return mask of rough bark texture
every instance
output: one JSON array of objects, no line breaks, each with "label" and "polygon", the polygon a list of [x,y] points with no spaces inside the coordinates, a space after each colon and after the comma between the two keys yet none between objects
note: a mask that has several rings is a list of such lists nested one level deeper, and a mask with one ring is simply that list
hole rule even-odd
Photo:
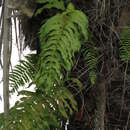
[{"label": "rough bark texture", "polygon": [[119,23],[117,28],[117,32],[120,33],[122,29],[126,26],[130,26],[130,4],[127,5],[127,6],[122,9],[120,18],[119,19]]},{"label": "rough bark texture", "polygon": [[96,93],[96,100],[97,98],[96,102],[96,106],[97,110],[96,108],[95,113],[94,126],[94,130],[104,130],[105,127],[104,122],[105,112],[106,108],[105,110],[106,106],[106,96],[105,89],[106,85],[105,80],[103,77],[100,77],[98,82],[97,85],[96,91],[97,95]]},{"label": "rough bark texture", "polygon": [[9,39],[10,35],[10,19],[9,17],[10,11],[7,7],[6,5],[8,4],[8,0],[5,0],[4,7],[4,25],[3,40],[3,91],[4,107],[4,112],[6,117],[8,115],[9,105],[9,56],[10,58],[9,53],[9,43],[10,37]]}]

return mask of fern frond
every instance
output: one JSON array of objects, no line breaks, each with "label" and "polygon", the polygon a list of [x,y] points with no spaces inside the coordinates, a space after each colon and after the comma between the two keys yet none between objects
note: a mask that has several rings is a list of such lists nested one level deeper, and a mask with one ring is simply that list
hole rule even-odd
[{"label": "fern frond", "polygon": [[[74,78],[74,77],[70,79],[72,82],[71,86],[76,87],[78,92],[82,92],[83,88],[83,85],[81,81],[77,78]],[[78,87],[78,88],[77,89],[77,87]]]},{"label": "fern frond", "polygon": [[[2,113],[0,116],[0,130],[7,130],[7,127],[9,130],[13,129],[14,130],[44,130],[42,129],[50,130],[55,128],[59,130],[60,130],[60,124],[59,120],[61,117],[62,116],[66,118],[68,117],[68,114],[72,114],[73,110],[75,110],[77,105],[72,95],[67,89],[62,89],[64,90],[53,90],[53,95],[51,96],[46,96],[41,93],[35,92],[26,91],[22,91],[18,94],[25,96],[19,100],[21,101],[16,102],[15,106],[9,110],[9,115],[7,119],[4,119],[4,117]],[[70,106],[67,101],[71,101],[69,102],[73,105]],[[66,111],[69,110],[69,112]]]},{"label": "fern frond", "polygon": [[40,14],[44,9],[49,9],[54,8],[62,10],[65,10],[64,1],[65,0],[36,0],[37,3],[42,4],[44,5],[40,8],[38,9],[37,10],[35,14],[36,15]]},{"label": "fern frond", "polygon": [[97,61],[98,59],[96,47],[95,49],[93,45],[92,46],[92,42],[93,41],[89,40],[88,44],[84,50],[84,57],[86,62],[88,66],[89,73],[89,77],[92,85],[94,85],[96,80],[96,71]]},{"label": "fern frond", "polygon": [[62,70],[65,69],[67,73],[68,72],[70,71],[73,65],[73,59],[75,52],[78,52],[80,48],[81,44],[81,40],[82,40],[86,41],[88,37],[88,21],[86,15],[82,12],[78,10],[72,9],[71,11],[69,7],[66,11],[61,14],[58,14],[52,17],[41,27],[40,31],[40,35],[41,51],[39,63],[39,69],[36,75],[35,80],[36,83],[39,88],[43,90],[45,87],[49,92],[53,86],[61,86],[62,81],[64,77]]},{"label": "fern frond", "polygon": [[25,60],[21,60],[20,63],[21,64],[16,65],[12,71],[13,72],[10,72],[9,78],[11,90],[11,92],[17,91],[20,86],[24,86],[25,84],[30,82],[34,78],[34,74],[36,69],[36,59],[37,61],[36,56],[36,54],[31,54],[27,56],[25,56]]},{"label": "fern frond", "polygon": [[130,59],[130,27],[124,27],[122,31],[121,30],[120,39],[120,55],[121,61],[128,62]]}]

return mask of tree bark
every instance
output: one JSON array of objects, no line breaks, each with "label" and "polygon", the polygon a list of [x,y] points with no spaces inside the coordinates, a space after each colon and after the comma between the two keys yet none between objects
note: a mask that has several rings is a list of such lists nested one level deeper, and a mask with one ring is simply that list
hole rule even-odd
[{"label": "tree bark", "polygon": [[96,88],[96,99],[98,99],[94,102],[96,102],[96,106],[97,110],[96,108],[95,113],[94,126],[94,130],[104,130],[105,127],[104,122],[105,113],[106,105],[106,95],[105,90],[106,92],[105,87],[106,86],[105,79],[103,77],[99,77]]},{"label": "tree bark", "polygon": [[4,25],[3,36],[3,91],[4,107],[4,111],[5,117],[7,117],[9,108],[9,59],[10,55],[9,51],[10,35],[10,21],[9,14],[11,13],[9,9],[7,8],[8,2],[8,0],[5,0],[4,3],[4,20],[3,27]]}]

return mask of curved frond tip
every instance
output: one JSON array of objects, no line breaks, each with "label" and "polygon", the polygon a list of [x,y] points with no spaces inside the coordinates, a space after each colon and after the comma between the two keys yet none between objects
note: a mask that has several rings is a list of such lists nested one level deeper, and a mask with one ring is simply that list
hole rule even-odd
[{"label": "curved frond tip", "polygon": [[72,8],[72,10],[68,9],[64,12],[60,14],[58,14],[52,17],[41,27],[40,31],[40,35],[41,51],[39,63],[39,69],[35,77],[35,81],[37,85],[41,89],[46,88],[48,92],[49,91],[50,91],[52,87],[57,86],[61,86],[62,81],[64,77],[62,70],[65,69],[67,73],[68,72],[70,71],[73,65],[73,58],[75,53],[78,52],[81,46],[81,40],[87,41],[88,37],[88,21],[86,15],[82,12],[78,10],[76,10]]}]

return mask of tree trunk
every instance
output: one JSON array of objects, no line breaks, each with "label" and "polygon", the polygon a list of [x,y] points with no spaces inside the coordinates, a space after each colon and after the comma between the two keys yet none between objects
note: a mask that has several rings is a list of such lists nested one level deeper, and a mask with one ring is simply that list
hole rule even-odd
[{"label": "tree trunk", "polygon": [[94,130],[104,130],[105,127],[104,122],[105,112],[106,104],[106,100],[105,85],[106,87],[105,79],[102,77],[100,77],[97,83],[96,94],[96,99],[98,99],[94,102],[96,102],[96,106],[97,110],[96,108],[95,113],[94,126]]},{"label": "tree trunk", "polygon": [[8,0],[5,0],[4,5],[4,22],[3,27],[4,25],[3,40],[3,92],[4,106],[4,110],[5,118],[8,114],[9,106],[9,59],[10,55],[9,50],[10,34],[10,19],[9,17],[10,11],[7,7],[8,3]]}]

